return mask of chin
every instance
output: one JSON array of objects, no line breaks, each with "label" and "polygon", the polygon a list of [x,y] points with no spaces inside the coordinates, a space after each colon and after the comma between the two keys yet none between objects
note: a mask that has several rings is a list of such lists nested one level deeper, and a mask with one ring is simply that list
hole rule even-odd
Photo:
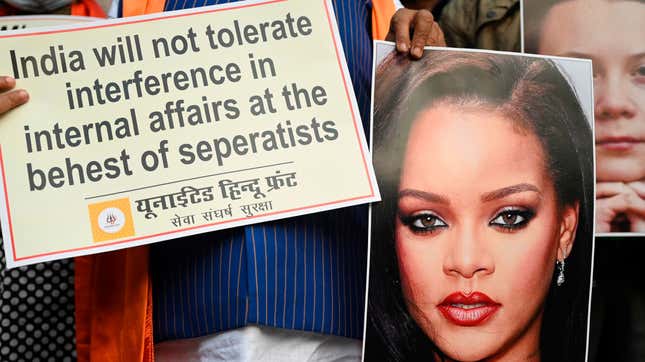
[{"label": "chin", "polygon": [[642,160],[609,160],[599,157],[598,156],[596,173],[598,182],[631,182],[645,179],[645,158]]},{"label": "chin", "polygon": [[478,345],[474,342],[470,341],[464,341],[466,346],[460,346],[460,348],[454,348],[458,346],[453,345],[442,350],[445,354],[451,361],[468,362],[475,362],[484,360],[493,356],[494,354],[493,352],[485,348],[485,346]]},{"label": "chin", "polygon": [[492,357],[497,354],[502,347],[501,342],[503,338],[500,335],[488,333],[484,336],[479,333],[463,333],[435,336],[434,340],[437,346],[450,360],[464,362],[471,362],[480,361]]}]

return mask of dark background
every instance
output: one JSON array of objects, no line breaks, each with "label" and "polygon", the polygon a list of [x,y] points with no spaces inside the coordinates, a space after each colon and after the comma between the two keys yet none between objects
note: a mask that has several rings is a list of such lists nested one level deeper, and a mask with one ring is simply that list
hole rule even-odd
[{"label": "dark background", "polygon": [[597,237],[595,244],[594,275],[592,291],[591,322],[589,344],[589,362],[612,361],[624,361],[628,362],[645,361],[645,237]]}]

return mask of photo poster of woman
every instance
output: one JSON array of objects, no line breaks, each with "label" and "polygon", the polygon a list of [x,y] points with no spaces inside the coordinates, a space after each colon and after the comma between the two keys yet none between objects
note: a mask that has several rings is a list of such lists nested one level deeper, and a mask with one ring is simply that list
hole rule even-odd
[{"label": "photo poster of woman", "polygon": [[593,248],[594,198],[594,146],[592,125],[592,66],[589,60],[446,48],[427,48],[420,61],[396,53],[390,43],[377,42],[373,85],[372,156],[383,201],[371,205],[370,250],[364,353],[364,361],[586,361],[586,352]]},{"label": "photo poster of woman", "polygon": [[596,234],[604,236],[645,236],[645,40],[645,0],[524,0],[524,49],[529,53],[592,59],[594,68],[596,167]]},{"label": "photo poster of woman", "polygon": [[596,236],[589,334],[589,362],[604,361],[623,361],[628,362],[645,361],[645,312],[645,284],[642,280],[642,256],[645,251],[645,41],[645,0],[523,0],[524,49],[528,53],[574,57],[592,60],[594,76],[594,104],[596,159],[596,189],[595,214]]}]

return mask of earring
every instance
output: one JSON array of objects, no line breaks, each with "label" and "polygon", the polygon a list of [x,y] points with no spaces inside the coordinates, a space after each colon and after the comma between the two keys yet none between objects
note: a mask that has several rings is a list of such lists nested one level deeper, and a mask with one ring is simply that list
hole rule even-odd
[{"label": "earring", "polygon": [[559,272],[556,283],[558,287],[565,283],[564,269],[565,271],[565,263],[564,259],[562,260],[560,260],[556,261],[556,262]]}]

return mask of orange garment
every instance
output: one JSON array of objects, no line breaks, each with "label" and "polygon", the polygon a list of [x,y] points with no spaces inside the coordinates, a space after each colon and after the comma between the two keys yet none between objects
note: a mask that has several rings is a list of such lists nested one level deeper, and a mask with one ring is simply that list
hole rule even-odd
[{"label": "orange garment", "polygon": [[165,0],[123,0],[122,7],[123,5],[123,17],[126,17],[153,13],[162,12],[164,8],[165,4]]},{"label": "orange garment", "polygon": [[87,16],[103,18],[107,17],[104,11],[100,5],[94,0],[77,0],[72,2],[71,7],[71,15],[80,16]]},{"label": "orange garment", "polygon": [[373,7],[372,8],[372,36],[374,40],[384,40],[388,33],[389,29],[390,21],[396,10],[393,0],[372,0]]},{"label": "orange garment", "polygon": [[[154,351],[152,321],[152,292],[149,274],[149,248],[145,246],[112,252],[76,258],[75,275],[77,356],[79,362],[92,361],[141,361],[150,362],[154,361]],[[165,0],[123,0],[123,16],[133,16],[164,11]],[[85,11],[95,11],[93,7],[85,6]],[[84,9],[79,5],[77,11]],[[85,2],[95,0],[81,0]]]},{"label": "orange garment", "polygon": [[153,361],[152,319],[151,286],[148,275],[149,247],[138,247],[118,251],[75,258],[76,332],[78,361]]}]

